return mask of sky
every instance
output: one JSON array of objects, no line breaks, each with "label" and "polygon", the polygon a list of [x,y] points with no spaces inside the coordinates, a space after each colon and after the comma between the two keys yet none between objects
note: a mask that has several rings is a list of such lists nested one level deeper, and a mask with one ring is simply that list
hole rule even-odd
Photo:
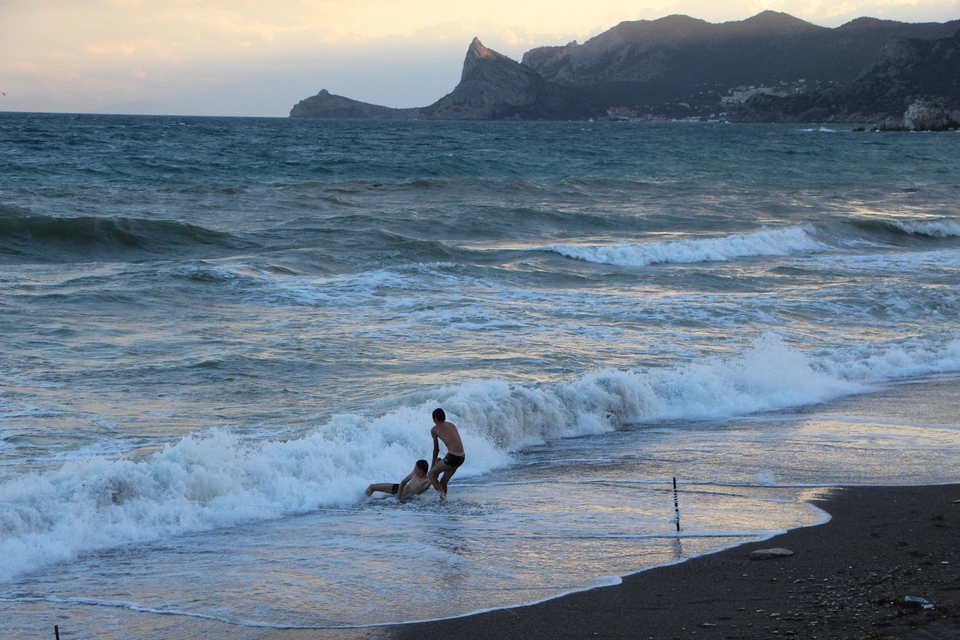
[{"label": "sky", "polygon": [[712,0],[579,0],[153,0],[0,0],[0,92],[0,111],[30,111],[245,116],[286,116],[295,103],[324,89],[359,100],[395,107],[426,106],[451,91],[459,80],[464,54],[475,35],[488,47],[518,60],[528,48],[585,40],[625,20],[653,19],[680,13],[713,22],[739,21],[767,9],[785,12],[822,26],[834,27],[863,15],[909,22],[946,21],[960,18],[960,0],[729,0],[720,4]]}]

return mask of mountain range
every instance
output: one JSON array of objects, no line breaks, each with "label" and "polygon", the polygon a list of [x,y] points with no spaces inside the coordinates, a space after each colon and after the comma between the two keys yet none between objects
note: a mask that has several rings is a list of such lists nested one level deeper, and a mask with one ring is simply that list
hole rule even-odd
[{"label": "mountain range", "polygon": [[[821,27],[780,12],[766,11],[745,20],[714,24],[686,16],[624,22],[580,44],[535,48],[525,53],[520,63],[489,49],[475,38],[467,50],[459,85],[433,105],[411,109],[395,109],[359,102],[323,91],[294,105],[290,117],[475,120],[498,119],[575,119],[604,117],[611,112],[650,117],[723,117],[748,121],[778,121],[815,116],[823,120],[862,117],[902,116],[909,96],[947,99],[948,108],[960,108],[956,90],[960,69],[954,50],[960,21],[915,24],[861,17],[836,28]],[[885,78],[897,78],[894,88],[881,92]]]}]

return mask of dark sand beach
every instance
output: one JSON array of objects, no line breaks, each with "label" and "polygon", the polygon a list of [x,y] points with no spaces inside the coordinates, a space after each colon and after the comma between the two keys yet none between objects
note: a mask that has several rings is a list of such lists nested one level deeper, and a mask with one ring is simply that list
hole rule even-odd
[{"label": "dark sand beach", "polygon": [[[538,604],[439,621],[351,630],[276,631],[263,635],[271,640],[343,640],[359,638],[402,640],[518,638],[764,639],[786,637],[809,639],[885,639],[948,640],[960,637],[960,485],[915,487],[865,487],[825,490],[812,502],[833,517],[824,525],[795,530],[777,537],[625,577],[620,585],[576,593]],[[795,552],[792,556],[765,560],[750,559],[751,551],[781,547]],[[907,596],[927,600],[933,607],[904,602]],[[383,607],[390,607],[390,594],[384,594]]]}]

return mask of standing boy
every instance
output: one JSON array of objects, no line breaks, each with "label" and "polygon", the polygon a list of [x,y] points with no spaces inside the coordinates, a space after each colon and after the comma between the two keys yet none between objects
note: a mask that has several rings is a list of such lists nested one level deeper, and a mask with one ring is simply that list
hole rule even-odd
[{"label": "standing boy", "polygon": [[[431,430],[434,446],[431,468],[428,475],[431,483],[438,492],[442,500],[446,500],[447,488],[449,480],[466,459],[461,439],[456,426],[446,420],[445,412],[440,408],[436,408],[432,415],[434,426]],[[447,453],[442,460],[438,460],[439,452],[439,441],[443,442],[447,448]]]}]

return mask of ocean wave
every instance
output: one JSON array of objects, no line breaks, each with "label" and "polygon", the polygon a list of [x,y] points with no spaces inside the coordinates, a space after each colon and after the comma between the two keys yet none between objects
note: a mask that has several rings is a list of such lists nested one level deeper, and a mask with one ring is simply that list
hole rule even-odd
[{"label": "ocean wave", "polygon": [[736,358],[710,360],[672,368],[628,371],[609,369],[594,371],[571,383],[539,386],[512,385],[502,380],[481,380],[415,393],[395,400],[382,415],[340,414],[301,439],[253,442],[221,429],[191,435],[142,460],[101,456],[77,459],[56,470],[26,475],[0,486],[0,581],[90,552],[236,524],[308,512],[319,507],[349,507],[356,504],[368,483],[402,479],[417,458],[430,457],[429,417],[431,409],[442,405],[461,428],[468,460],[461,473],[465,478],[511,464],[513,451],[554,439],[604,433],[630,423],[685,419],[717,419],[816,403],[869,389],[871,384],[899,377],[960,370],[960,339],[941,345],[869,346],[806,355],[772,334],[761,337]]},{"label": "ocean wave", "polygon": [[893,226],[909,234],[928,236],[937,238],[960,237],[960,221],[946,219],[942,220],[919,221],[901,222],[893,222]]},{"label": "ocean wave", "polygon": [[849,220],[849,224],[874,236],[878,236],[880,240],[889,243],[891,237],[918,236],[941,239],[960,236],[960,221],[950,218],[930,218],[926,219],[904,220],[860,219]]},{"label": "ocean wave", "polygon": [[185,250],[206,255],[230,252],[252,245],[232,235],[173,220],[154,220],[133,218],[69,217],[44,216],[5,208],[0,213],[0,256],[20,261],[65,262],[138,258],[174,253],[181,258]]},{"label": "ocean wave", "polygon": [[827,246],[811,236],[809,230],[803,227],[790,227],[785,229],[768,230],[745,234],[738,234],[724,237],[699,240],[657,242],[633,244],[585,246],[569,245],[557,245],[546,249],[564,256],[588,262],[628,267],[641,267],[657,263],[693,263],[731,260],[737,258],[759,256],[783,256],[801,253],[809,253],[826,250]]}]

